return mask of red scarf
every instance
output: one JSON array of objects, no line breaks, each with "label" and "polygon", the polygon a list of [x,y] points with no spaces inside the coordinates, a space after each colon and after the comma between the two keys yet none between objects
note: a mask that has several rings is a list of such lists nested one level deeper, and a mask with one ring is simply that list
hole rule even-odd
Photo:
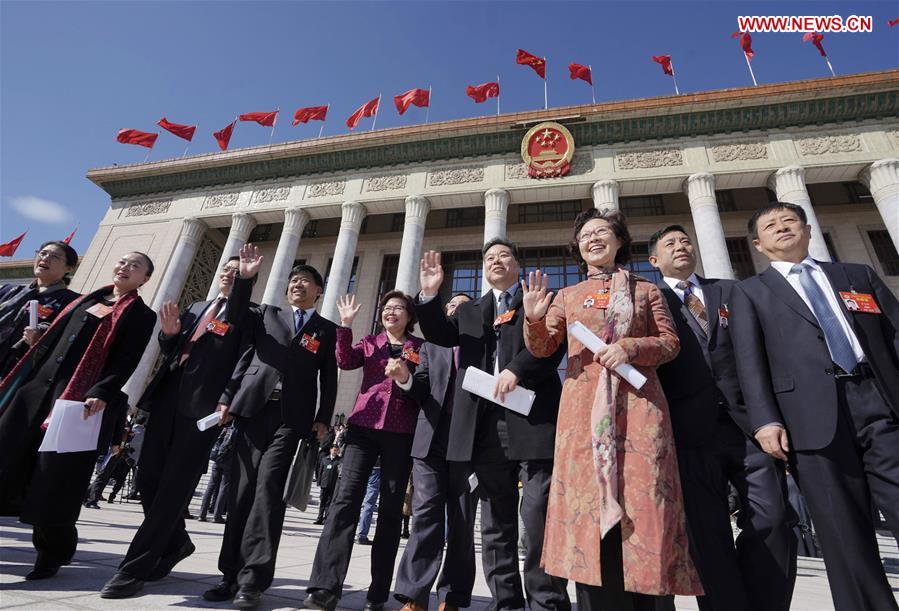
[{"label": "red scarf", "polygon": [[[87,393],[99,377],[118,329],[121,320],[130,307],[141,300],[135,289],[120,297],[112,308],[111,312],[102,319],[60,398],[66,400],[83,401]],[[87,299],[100,297],[112,291],[114,286],[109,285],[73,301],[59,314],[51,325],[32,346],[0,384],[0,394],[14,380],[17,374],[37,348],[42,345],[55,327],[67,324],[72,311]]]}]

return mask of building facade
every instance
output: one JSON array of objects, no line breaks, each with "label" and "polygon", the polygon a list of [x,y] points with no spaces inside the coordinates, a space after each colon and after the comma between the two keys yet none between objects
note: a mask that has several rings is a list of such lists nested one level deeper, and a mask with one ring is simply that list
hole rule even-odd
[{"label": "building facade", "polygon": [[[258,244],[266,258],[253,301],[279,305],[284,299],[288,271],[297,262],[309,263],[324,273],[328,283],[318,311],[336,321],[336,298],[354,292],[364,307],[354,326],[356,338],[372,330],[378,296],[394,288],[416,293],[421,251],[441,250],[447,275],[444,291],[481,294],[480,248],[490,237],[505,236],[521,245],[523,267],[548,271],[556,288],[580,280],[567,248],[575,215],[592,206],[623,210],[634,240],[633,271],[657,278],[647,259],[646,239],[660,226],[681,223],[694,235],[705,276],[742,278],[762,270],[767,264],[747,240],[746,223],[752,211],[774,198],[803,206],[812,226],[812,255],[819,259],[869,263],[899,294],[899,70],[823,79],[484,117],[234,150],[172,160],[90,170],[87,177],[108,193],[112,200],[71,286],[84,292],[106,282],[114,261],[129,249],[146,251],[156,263],[156,274],[140,292],[155,310],[167,299],[185,304],[215,294],[215,270],[247,240]],[[532,179],[521,156],[521,140],[529,128],[545,120],[565,125],[576,143],[569,175],[555,178]],[[338,414],[351,409],[361,376],[344,372],[338,399]],[[142,390],[157,355],[155,342],[127,388],[133,400]]]}]

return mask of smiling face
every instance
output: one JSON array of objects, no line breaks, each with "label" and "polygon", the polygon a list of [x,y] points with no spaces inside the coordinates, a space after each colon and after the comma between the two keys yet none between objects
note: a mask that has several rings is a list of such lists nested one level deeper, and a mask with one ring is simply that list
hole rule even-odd
[{"label": "smiling face", "polygon": [[484,258],[484,262],[487,282],[494,288],[501,290],[506,290],[518,281],[520,269],[519,263],[515,258],[511,250],[508,246],[501,244],[496,244],[486,251]]},{"label": "smiling face", "polygon": [[113,273],[113,283],[120,293],[124,293],[138,288],[144,284],[150,277],[150,270],[147,260],[141,255],[137,253],[129,253],[119,259],[114,266]]},{"label": "smiling face", "polygon": [[390,298],[384,306],[381,312],[381,325],[391,334],[395,336],[400,336],[405,334],[407,326],[410,320],[410,315],[407,309],[407,304],[405,300],[400,298]]},{"label": "smiling face", "polygon": [[615,234],[612,226],[606,219],[596,218],[587,222],[582,228],[577,237],[580,255],[589,267],[598,268],[608,268],[614,265],[615,258],[621,243]]},{"label": "smiling face", "polygon": [[48,244],[36,253],[34,262],[33,271],[34,275],[42,286],[48,286],[62,280],[66,273],[71,272],[73,268],[66,264],[66,258],[64,250],[57,245]]},{"label": "smiling face", "polygon": [[654,248],[654,252],[650,255],[649,260],[652,265],[660,270],[663,276],[685,280],[695,271],[696,265],[695,249],[689,236],[681,231],[673,230],[661,236]]},{"label": "smiling face", "polygon": [[232,260],[226,262],[224,266],[221,268],[219,276],[220,290],[223,295],[228,296],[233,286],[240,267],[238,260]]},{"label": "smiling face", "polygon": [[306,310],[313,308],[318,296],[322,294],[322,287],[317,285],[312,275],[306,272],[300,272],[293,275],[289,280],[287,290],[287,298],[289,303],[293,306]]},{"label": "smiling face", "polygon": [[752,241],[757,250],[773,261],[786,261],[799,263],[807,256],[810,239],[810,226],[804,223],[796,212],[787,208],[774,210],[760,216],[756,223],[757,238]]}]

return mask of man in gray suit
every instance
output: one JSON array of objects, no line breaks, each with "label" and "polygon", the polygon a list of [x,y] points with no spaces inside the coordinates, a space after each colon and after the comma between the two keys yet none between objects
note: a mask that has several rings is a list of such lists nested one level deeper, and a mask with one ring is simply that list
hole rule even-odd
[{"label": "man in gray suit", "polygon": [[[413,528],[398,570],[395,597],[404,604],[403,611],[423,611],[427,609],[431,590],[436,580],[441,611],[448,611],[470,606],[475,573],[473,534],[475,502],[468,488],[467,478],[471,470],[470,463],[447,461],[446,457],[457,369],[456,348],[447,348],[428,343],[422,349],[422,365],[414,375],[429,381],[428,391],[415,397],[422,406],[413,441]],[[451,316],[459,305],[471,299],[466,294],[457,294],[445,305],[446,315]],[[444,548],[446,541],[446,557],[439,577]]]}]

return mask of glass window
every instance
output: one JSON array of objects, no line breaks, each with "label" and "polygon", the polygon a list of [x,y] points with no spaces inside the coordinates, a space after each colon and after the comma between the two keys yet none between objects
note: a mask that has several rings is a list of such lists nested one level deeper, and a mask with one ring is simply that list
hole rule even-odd
[{"label": "glass window", "polygon": [[833,262],[840,262],[830,233],[823,233],[824,240],[830,256]]},{"label": "glass window", "polygon": [[302,233],[302,238],[313,238],[317,236],[318,230],[318,220],[311,220],[307,222]]},{"label": "glass window", "polygon": [[650,216],[663,215],[665,211],[663,199],[661,195],[650,195],[646,196],[624,197],[619,200],[620,207],[622,211],[627,217],[640,216]]},{"label": "glass window", "polygon": [[264,224],[262,225],[257,225],[252,231],[247,241],[250,243],[257,243],[269,241],[272,238],[273,224]]},{"label": "glass window", "polygon": [[481,294],[481,283],[483,268],[483,261],[480,251],[461,251],[455,252],[443,253],[441,261],[444,272],[444,280],[440,293],[444,303],[454,294],[463,293],[476,300]]},{"label": "glass window", "polygon": [[755,269],[748,241],[744,238],[726,238],[726,245],[730,261],[737,279],[741,280],[755,275]]},{"label": "glass window", "polygon": [[885,275],[892,276],[899,276],[899,254],[887,230],[875,230],[867,232],[876,256],[879,261]]},{"label": "glass window", "polygon": [[447,210],[447,215],[446,228],[478,226],[483,225],[485,208],[481,207],[474,208],[465,208],[451,209]]},{"label": "glass window", "polygon": [[[354,294],[356,286],[357,274],[358,256],[354,257],[351,272],[349,283],[345,294]],[[326,289],[327,286],[333,261],[333,257],[329,258],[326,273],[324,279]]]},{"label": "glass window", "polygon": [[[399,259],[399,255],[385,255],[383,259],[378,286],[378,289],[375,304],[379,303],[383,295],[395,288],[397,276]],[[377,332],[377,315],[378,317],[377,307],[375,307],[373,312],[372,327],[372,333]]]},{"label": "glass window", "polygon": [[729,212],[737,210],[733,190],[723,190],[715,192],[715,195],[719,210],[722,212]]},{"label": "glass window", "polygon": [[404,230],[405,214],[403,213],[394,213],[391,218],[391,232],[400,232]]},{"label": "glass window", "polygon": [[520,250],[521,265],[523,277],[526,278],[528,273],[538,269],[549,275],[549,290],[556,291],[562,288],[576,284],[584,279],[577,265],[571,256],[567,247],[562,246],[544,247],[525,248]]},{"label": "glass window", "polygon": [[580,201],[565,201],[563,202],[535,203],[536,204],[523,204],[516,206],[518,213],[517,222],[522,224],[527,223],[535,223],[569,221],[573,221],[581,211],[582,207]]},{"label": "glass window", "polygon": [[847,192],[850,203],[873,203],[873,198],[868,189],[861,182],[847,182],[843,184]]},{"label": "glass window", "polygon": [[662,278],[661,273],[649,263],[649,256],[648,243],[643,242],[639,243],[631,243],[631,261],[627,267],[633,273],[638,274],[643,277],[654,283],[659,282]]}]

